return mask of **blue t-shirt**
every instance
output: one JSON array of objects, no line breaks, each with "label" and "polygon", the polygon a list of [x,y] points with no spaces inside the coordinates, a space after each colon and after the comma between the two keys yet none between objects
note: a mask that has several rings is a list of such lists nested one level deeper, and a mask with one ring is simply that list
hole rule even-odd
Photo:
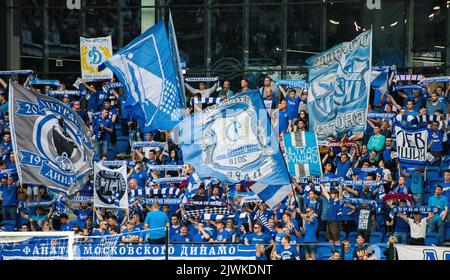
[{"label": "blue t-shirt", "polygon": [[297,257],[299,257],[299,254],[294,246],[290,246],[287,248],[281,247],[277,252],[277,254],[281,256],[281,260],[296,260]]},{"label": "blue t-shirt", "polygon": [[152,211],[148,213],[145,219],[144,223],[149,225],[150,235],[151,239],[159,239],[164,237],[165,235],[165,227],[168,222],[169,224],[169,220],[167,216],[168,215],[163,212],[158,210],[159,211]]},{"label": "blue t-shirt", "polygon": [[282,111],[281,109],[278,113],[278,118],[279,132],[285,132],[288,130],[289,124],[289,117],[287,111]]},{"label": "blue t-shirt", "polygon": [[227,243],[231,243],[231,237],[228,231],[224,230],[221,232],[217,231],[214,240],[219,242],[223,242],[225,239]]},{"label": "blue t-shirt", "polygon": [[293,99],[289,98],[291,97],[289,96],[286,97],[287,107],[287,112],[289,119],[290,120],[297,119],[299,116],[298,109],[302,98],[296,97]]},{"label": "blue t-shirt", "polygon": [[331,200],[331,197],[329,201],[328,200],[327,217],[327,221],[339,221],[340,219],[339,215],[338,214],[341,207],[341,203],[338,199],[336,200]]},{"label": "blue t-shirt", "polygon": [[442,212],[446,209],[443,208],[448,207],[448,200],[445,196],[441,195],[440,197],[436,197],[434,194],[433,196],[429,198],[428,205],[430,207],[437,207],[439,208],[439,212],[435,214],[434,218],[433,216],[433,221],[438,221],[441,219],[440,214]]},{"label": "blue t-shirt", "polygon": [[122,238],[126,238],[129,239],[135,236],[141,237],[139,236],[141,236],[141,232],[135,228],[134,227],[131,231],[129,230],[127,229],[129,228],[126,228],[122,231],[121,236],[122,234]]},{"label": "blue t-shirt", "polygon": [[270,236],[264,233],[259,234],[259,235],[253,232],[254,233],[251,233],[246,237],[249,243],[249,245],[254,245],[261,244],[266,245],[270,244],[272,240],[271,240]]},{"label": "blue t-shirt", "polygon": [[286,236],[286,232],[284,231],[280,231],[282,232],[277,232],[275,236],[274,243],[275,241],[275,248],[277,251],[283,247],[281,243],[283,237]]},{"label": "blue t-shirt", "polygon": [[255,260],[266,261],[267,260],[267,256],[264,254],[263,254],[259,256],[256,256]]},{"label": "blue t-shirt", "polygon": [[318,221],[317,217],[313,216],[311,217],[312,221],[313,222],[306,221],[305,224],[305,233],[304,242],[312,243],[317,242],[317,235]]},{"label": "blue t-shirt", "polygon": [[76,209],[75,208],[74,213],[77,217],[77,225],[81,228],[83,228],[85,226],[87,217],[91,216],[92,218],[93,214],[93,211],[91,210]]},{"label": "blue t-shirt", "polygon": [[130,178],[131,179],[135,179],[139,188],[145,188],[145,184],[147,176],[146,172],[143,170],[142,169],[139,173],[134,170]]},{"label": "blue t-shirt", "polygon": [[175,235],[172,239],[172,242],[179,243],[184,243],[191,242],[191,238],[189,234],[184,236],[183,236],[179,234]]},{"label": "blue t-shirt", "polygon": [[191,242],[199,243],[203,243],[209,241],[202,235],[204,234],[200,233],[197,232],[196,234],[192,235]]},{"label": "blue t-shirt", "polygon": [[2,185],[2,193],[3,199],[2,206],[5,207],[12,206],[16,206],[17,204],[17,198],[18,190],[16,185],[14,183],[10,188],[7,184],[3,184],[5,185]]},{"label": "blue t-shirt", "polygon": [[[110,141],[111,139],[111,133],[109,132],[105,129],[104,128],[103,133],[100,133],[100,127],[102,124],[105,128],[112,129],[113,127],[111,118],[104,119],[100,117],[97,120],[95,123],[94,130],[94,134],[96,135],[97,139],[97,141],[103,140],[104,141]],[[102,134],[102,138],[100,140],[100,134]]]},{"label": "blue t-shirt", "polygon": [[433,130],[429,129],[428,132],[428,143],[431,143],[431,147],[430,152],[441,152],[443,149],[443,137],[444,135],[442,131],[440,130]]},{"label": "blue t-shirt", "polygon": [[66,224],[61,224],[60,232],[61,231],[72,231],[74,227],[75,223],[72,221],[70,221]]}]

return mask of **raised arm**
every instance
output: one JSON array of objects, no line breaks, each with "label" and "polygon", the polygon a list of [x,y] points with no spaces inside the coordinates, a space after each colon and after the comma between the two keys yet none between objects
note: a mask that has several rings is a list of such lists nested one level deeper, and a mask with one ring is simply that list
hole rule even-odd
[{"label": "raised arm", "polygon": [[0,76],[0,84],[5,90],[7,88],[7,84]]}]

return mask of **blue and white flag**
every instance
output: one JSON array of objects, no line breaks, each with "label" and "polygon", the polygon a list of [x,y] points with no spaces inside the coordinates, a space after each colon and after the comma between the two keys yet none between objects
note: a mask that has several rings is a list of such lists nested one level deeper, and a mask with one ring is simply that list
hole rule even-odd
[{"label": "blue and white flag", "polygon": [[281,152],[276,134],[273,132],[270,120],[261,97],[257,90],[240,94],[221,103],[208,108],[182,121],[174,130],[174,141],[181,145],[184,161],[189,164],[193,165],[200,178],[214,177],[223,183],[233,184],[243,181],[253,181],[270,185],[282,185],[290,183],[290,178]]},{"label": "blue and white flag", "polygon": [[309,82],[310,86],[309,91],[308,104],[311,128],[317,133],[318,140],[322,140],[330,136],[335,137],[343,133],[350,132],[362,132],[366,129],[368,104],[371,82],[372,31],[368,30],[360,35],[350,42],[344,42],[321,54],[312,57],[307,60],[309,67]]},{"label": "blue and white flag", "polygon": [[196,195],[197,192],[201,184],[201,182],[200,178],[197,173],[193,173],[189,176],[188,183],[186,190],[186,199],[191,198]]},{"label": "blue and white flag", "polygon": [[92,168],[93,145],[89,136],[90,132],[81,118],[72,109],[56,99],[39,94],[32,93],[23,87],[12,83],[10,87],[10,97],[9,110],[11,118],[11,133],[19,177],[22,184],[44,185],[72,195],[78,190]]},{"label": "blue and white flag", "polygon": [[293,187],[289,184],[285,185],[267,185],[256,183],[249,188],[260,198],[265,202],[270,209],[273,209],[288,196],[289,193],[293,191]]},{"label": "blue and white flag", "polygon": [[171,55],[168,36],[163,22],[161,22],[146,31],[117,53],[104,63],[105,65],[113,71],[118,77],[122,83],[127,97],[125,105],[130,113],[137,119],[142,130],[147,131],[155,129],[166,130],[172,129],[182,118],[183,113],[182,109],[186,107],[183,103],[183,92],[177,80],[177,72]]},{"label": "blue and white flag", "polygon": [[283,139],[288,169],[291,176],[298,178],[308,176],[322,176],[321,158],[320,157],[316,136],[314,132],[298,132],[296,133],[286,133],[283,135]]},{"label": "blue and white flag", "polygon": [[426,164],[427,160],[428,140],[428,131],[426,126],[418,127],[411,127],[407,128],[400,124],[401,123],[396,122],[395,127],[396,140],[398,160],[403,168],[423,168]]}]

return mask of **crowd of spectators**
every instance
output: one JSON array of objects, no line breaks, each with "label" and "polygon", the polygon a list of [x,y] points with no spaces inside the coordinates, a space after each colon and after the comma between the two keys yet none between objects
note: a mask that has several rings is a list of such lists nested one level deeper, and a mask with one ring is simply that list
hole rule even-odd
[{"label": "crowd of spectators", "polygon": [[[425,245],[426,236],[434,233],[438,236],[436,244],[441,246],[449,239],[448,202],[450,198],[449,140],[450,128],[448,124],[450,101],[449,90],[440,86],[401,92],[391,90],[377,99],[372,91],[369,111],[373,113],[393,113],[397,119],[407,125],[415,125],[419,122],[425,122],[429,129],[428,144],[432,158],[423,169],[403,169],[397,161],[393,118],[370,118],[364,135],[347,134],[331,140],[338,144],[320,148],[324,177],[331,178],[344,177],[351,180],[380,181],[379,185],[346,185],[293,179],[293,191],[272,210],[263,202],[242,202],[243,198],[239,193],[250,193],[253,182],[242,182],[229,186],[210,178],[202,182],[197,192],[189,197],[190,201],[220,202],[230,208],[232,214],[216,219],[202,215],[186,216],[187,206],[155,203],[148,205],[144,203],[146,198],[179,198],[185,194],[188,182],[161,184],[152,182],[155,178],[189,176],[195,171],[184,162],[180,147],[173,143],[168,132],[155,130],[147,131],[140,128],[137,121],[124,109],[125,97],[122,89],[114,89],[104,92],[102,83],[80,81],[81,96],[59,96],[60,100],[75,110],[90,129],[95,143],[95,160],[126,160],[128,164],[128,180],[130,208],[125,210],[95,209],[90,202],[57,204],[61,196],[44,186],[20,185],[17,178],[14,154],[9,127],[8,96],[8,85],[0,78],[0,118],[2,142],[0,146],[1,194],[2,222],[13,221],[13,229],[23,231],[74,231],[81,236],[104,236],[121,232],[121,243],[165,243],[165,226],[169,224],[169,241],[173,243],[236,243],[256,246],[256,255],[261,258],[286,259],[317,259],[318,242],[325,242],[334,247],[330,259],[370,259],[369,243],[374,243],[373,232],[380,233],[383,237],[375,243],[395,243]],[[305,131],[310,130],[307,104],[308,90],[280,87],[267,76],[259,90],[274,125],[281,133]],[[222,100],[249,90],[247,79],[242,79],[240,87],[231,90],[229,81],[224,81],[220,87],[202,82],[198,85],[186,85],[187,105],[191,105],[190,98],[218,97]],[[438,213],[397,213],[393,217],[391,208],[407,205],[438,207]],[[166,143],[169,149],[151,148],[130,148],[135,141],[153,141]],[[155,172],[149,168],[153,165],[183,165],[182,171]],[[93,182],[88,180],[79,192],[80,197],[93,197]],[[29,86],[26,81],[25,86],[35,92],[46,94],[52,90],[51,86]],[[24,207],[26,202],[55,201],[50,206]],[[358,198],[374,201],[373,205],[346,202],[344,198]],[[177,189],[181,192],[156,192],[164,189]],[[150,235],[140,234],[143,229],[150,229]],[[341,241],[345,252],[339,255]],[[67,90],[66,85],[62,84],[59,90]],[[389,194],[393,198],[385,199]],[[351,142],[357,145],[346,145]]]}]

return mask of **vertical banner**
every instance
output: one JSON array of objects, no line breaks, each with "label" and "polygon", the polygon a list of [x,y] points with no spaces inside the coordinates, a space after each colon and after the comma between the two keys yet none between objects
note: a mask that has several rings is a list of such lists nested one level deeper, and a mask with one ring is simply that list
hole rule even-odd
[{"label": "vertical banner", "polygon": [[127,209],[129,205],[127,187],[127,167],[125,163],[119,169],[111,169],[106,167],[100,162],[96,162],[94,165],[94,206],[100,208],[123,209]]},{"label": "vertical banner", "polygon": [[312,57],[307,60],[309,71],[309,89],[308,104],[311,128],[316,132],[319,140],[323,140],[329,137],[335,137],[347,132],[364,132],[367,124],[367,114],[371,82],[372,31],[368,30],[358,36],[350,42],[344,42],[323,53]]},{"label": "vertical banner", "polygon": [[290,175],[297,178],[309,176],[321,176],[322,174],[321,162],[316,136],[314,132],[297,132],[295,133],[287,133],[283,135],[283,139],[288,169]]},{"label": "vertical banner", "polygon": [[12,83],[9,87],[9,110],[11,118],[11,133],[17,169],[21,184],[43,185],[53,188],[65,193],[72,194],[76,192],[85,181],[88,174],[92,169],[93,144],[90,138],[90,131],[77,113],[63,103],[53,98],[32,92],[17,84]]},{"label": "vertical banner", "polygon": [[98,66],[102,64],[112,56],[112,43],[111,36],[106,37],[92,38],[86,38],[80,37],[80,50],[82,74],[82,78],[86,80],[108,80],[113,78],[113,72],[109,69],[105,69],[102,71],[98,71]]},{"label": "vertical banner", "polygon": [[405,168],[423,168],[426,164],[427,160],[428,138],[428,132],[427,127],[423,127],[407,128],[403,126],[397,122],[395,126],[396,141],[397,149],[398,160],[401,165]]}]

